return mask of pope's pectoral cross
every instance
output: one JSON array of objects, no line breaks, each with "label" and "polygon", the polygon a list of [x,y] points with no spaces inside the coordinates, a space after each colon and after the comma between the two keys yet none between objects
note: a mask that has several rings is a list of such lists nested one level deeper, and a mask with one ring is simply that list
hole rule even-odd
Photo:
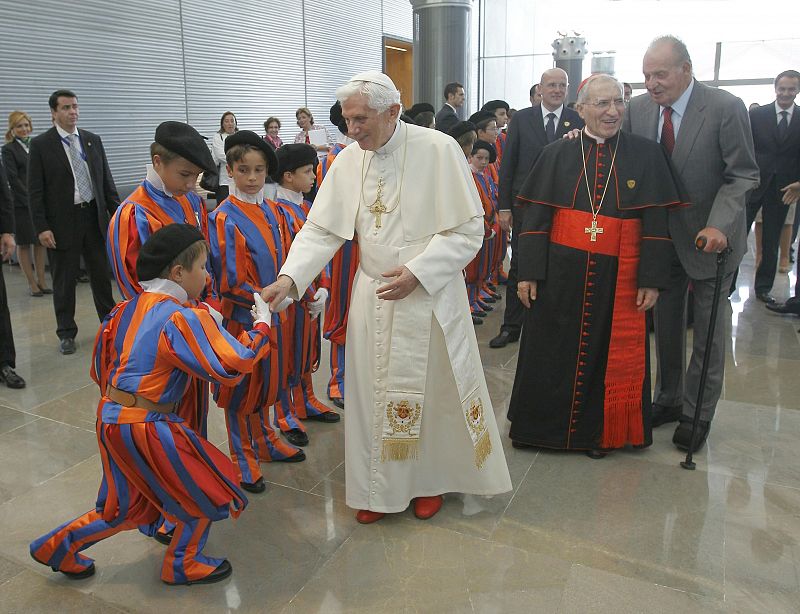
[{"label": "pope's pectoral cross", "polygon": [[596,219],[592,219],[591,227],[585,227],[585,234],[591,234],[590,241],[596,243],[598,234],[603,234],[604,230],[602,227],[598,227]]},{"label": "pope's pectoral cross", "polygon": [[374,202],[369,208],[370,213],[376,216],[375,223],[375,228],[381,228],[381,216],[388,211],[382,201],[382,195],[384,183],[381,176],[378,181],[376,200]]}]

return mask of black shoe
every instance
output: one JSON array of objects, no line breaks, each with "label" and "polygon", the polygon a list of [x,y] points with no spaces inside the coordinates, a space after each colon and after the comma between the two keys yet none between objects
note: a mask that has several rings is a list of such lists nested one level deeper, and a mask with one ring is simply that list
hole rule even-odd
[{"label": "black shoe", "polygon": [[756,293],[756,299],[769,305],[776,304],[777,302],[773,296],[767,292],[762,293]]},{"label": "black shoe", "polygon": [[[96,570],[93,562],[86,569],[80,572],[72,572],[62,571],[54,567],[50,567],[53,572],[59,572],[71,580],[79,580],[88,578],[94,575]],[[30,555],[32,559],[38,563],[48,566],[47,563],[43,563],[35,557],[31,551]]]},{"label": "black shoe", "polygon": [[311,415],[307,415],[307,420],[316,421],[326,423],[335,423],[339,422],[341,418],[339,414],[333,411],[329,411],[319,414]]},{"label": "black shoe", "polygon": [[334,405],[338,408],[340,409],[344,409],[344,402],[342,398],[332,398],[331,400]]},{"label": "black shoe", "polygon": [[495,297],[490,296],[486,296],[488,297],[483,297],[482,296],[481,301],[488,304],[492,304],[497,302]]},{"label": "black shoe", "polygon": [[74,354],[76,350],[76,345],[74,339],[69,338],[61,339],[60,346],[60,352],[64,355]]},{"label": "black shoe", "polygon": [[288,441],[292,444],[296,446],[305,446],[309,444],[309,439],[307,433],[299,429],[292,429],[284,433]]},{"label": "black shoe", "polygon": [[[692,422],[682,420],[676,428],[672,441],[679,450],[688,451],[691,439]],[[710,422],[706,421],[700,420],[698,425],[695,443],[692,452],[696,452],[702,448],[708,436],[710,429]]]},{"label": "black shoe", "polygon": [[483,306],[482,304],[481,307],[482,311],[487,313],[493,311],[493,307],[492,307],[484,302]]},{"label": "black shoe", "polygon": [[46,295],[51,295],[54,293],[53,289],[50,288],[40,287],[41,292]]},{"label": "black shoe", "polygon": [[84,271],[80,271],[76,279],[78,283],[88,283],[90,280],[88,274]]},{"label": "black shoe", "polygon": [[298,450],[294,455],[283,459],[272,461],[275,462],[283,462],[290,463],[301,462],[306,460],[306,456],[304,450]]},{"label": "black shoe", "polygon": [[169,585],[184,585],[207,584],[216,583],[229,577],[232,573],[232,566],[226,558],[215,570],[205,577],[195,580],[191,580],[184,582],[164,582]]},{"label": "black shoe", "polygon": [[480,310],[482,311],[476,311],[472,312],[472,316],[475,317],[482,318],[486,318],[489,314],[485,311]]},{"label": "black shoe", "polygon": [[472,319],[473,325],[481,325],[483,324],[483,320],[473,315],[472,314]]},{"label": "black shoe", "polygon": [[42,290],[37,288],[37,290],[29,290],[29,293],[31,297],[42,297],[44,294]]},{"label": "black shoe", "polygon": [[[255,483],[240,482],[241,488],[251,493],[255,493],[256,494],[264,492],[266,489],[266,485],[262,476]],[[170,539],[171,542],[171,536]]]},{"label": "black shoe", "polygon": [[514,440],[512,440],[512,447],[515,449],[532,449],[536,447],[532,445],[524,443]]},{"label": "black shoe", "polygon": [[25,388],[26,384],[23,378],[18,375],[10,365],[3,365],[0,369],[0,383],[5,383],[8,388],[15,389],[20,389]]},{"label": "black shoe", "polygon": [[499,335],[492,339],[489,343],[489,348],[504,348],[507,344],[517,342],[519,338],[519,334],[514,334],[506,330],[502,330]]},{"label": "black shoe", "polygon": [[156,531],[154,538],[156,541],[164,545],[168,546],[170,545],[174,535],[174,528],[167,533],[163,533],[159,531]]},{"label": "black shoe", "polygon": [[607,456],[607,452],[595,449],[585,451],[587,457],[595,460],[604,458]]},{"label": "black shoe", "polygon": [[654,428],[669,423],[678,421],[682,415],[682,405],[670,406],[666,406],[654,403],[652,406],[652,411],[651,426]]},{"label": "black shoe", "polygon": [[780,314],[800,315],[800,300],[794,297],[789,299],[783,304],[774,303],[765,305],[766,308],[772,312]]}]

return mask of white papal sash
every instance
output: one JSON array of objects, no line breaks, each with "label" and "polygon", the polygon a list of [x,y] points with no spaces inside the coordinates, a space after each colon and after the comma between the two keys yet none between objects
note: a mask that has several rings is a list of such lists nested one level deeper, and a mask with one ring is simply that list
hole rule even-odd
[{"label": "white papal sash", "polygon": [[[475,464],[480,468],[493,449],[485,423],[484,406],[492,406],[481,399],[479,377],[477,373],[466,326],[468,309],[464,288],[453,288],[449,286],[432,296],[420,285],[405,299],[394,302],[391,326],[391,341],[382,434],[382,461],[404,461],[418,458],[420,433],[425,400],[431,332],[434,315],[442,329],[452,370],[458,390],[462,413],[475,451]],[[401,248],[372,245],[361,251],[360,265],[365,274],[375,279],[381,279],[381,273],[407,263],[425,250],[427,242]],[[464,284],[463,280],[455,276],[451,284]]]}]

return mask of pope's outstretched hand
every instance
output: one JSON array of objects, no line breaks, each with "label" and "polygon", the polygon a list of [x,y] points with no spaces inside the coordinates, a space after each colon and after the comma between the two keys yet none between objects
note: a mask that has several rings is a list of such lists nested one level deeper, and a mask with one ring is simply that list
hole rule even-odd
[{"label": "pope's outstretched hand", "polygon": [[262,299],[269,304],[270,309],[272,313],[278,313],[287,307],[293,301],[288,296],[293,284],[292,279],[285,275],[280,275],[276,281],[263,289],[260,294]]}]

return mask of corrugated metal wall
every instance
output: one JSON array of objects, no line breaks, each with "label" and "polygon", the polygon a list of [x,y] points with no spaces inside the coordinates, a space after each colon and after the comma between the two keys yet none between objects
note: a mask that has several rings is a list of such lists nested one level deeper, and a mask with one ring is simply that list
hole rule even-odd
[{"label": "corrugated metal wall", "polygon": [[29,0],[24,3],[12,0],[0,0],[0,118],[4,133],[8,112],[21,108],[32,116],[36,135],[52,125],[46,99],[52,91],[63,86],[77,92],[81,108],[80,126],[102,136],[114,178],[124,196],[142,177],[155,125],[167,119],[188,121],[209,137],[219,126],[219,118],[226,109],[236,113],[240,127],[262,132],[263,120],[274,114],[283,122],[282,139],[291,142],[297,130],[293,111],[300,106],[309,106],[318,123],[328,124],[328,112],[335,88],[357,71],[382,68],[382,34],[412,39],[412,10],[409,0],[384,0],[372,3],[353,0],[147,0],[111,2],[107,0]]}]

